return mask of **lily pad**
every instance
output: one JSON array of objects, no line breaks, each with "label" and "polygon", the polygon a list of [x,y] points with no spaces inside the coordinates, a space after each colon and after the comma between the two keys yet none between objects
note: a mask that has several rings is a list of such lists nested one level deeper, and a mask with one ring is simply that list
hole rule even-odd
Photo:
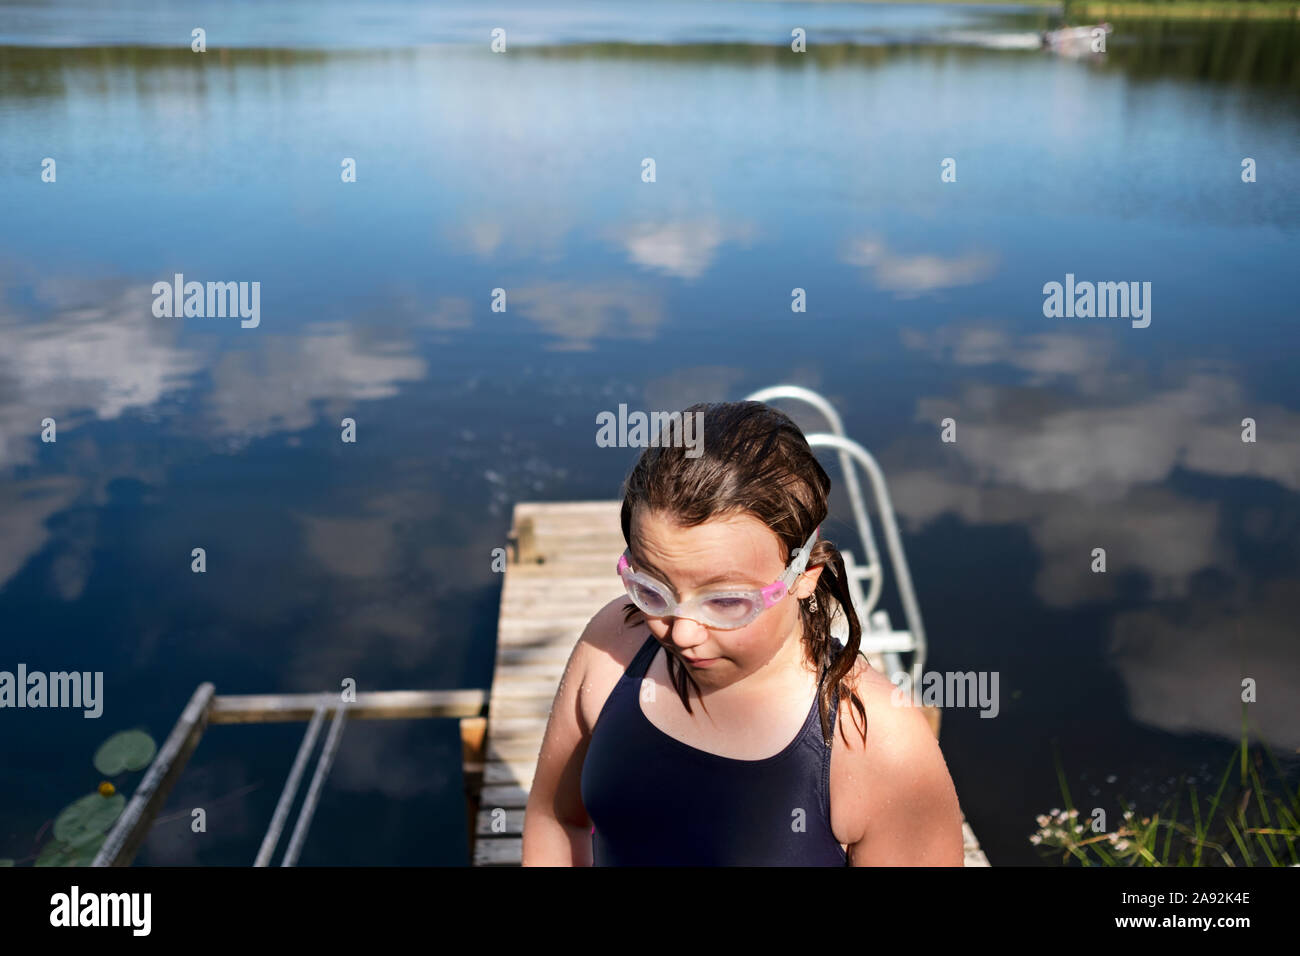
[{"label": "lily pad", "polygon": [[40,867],[90,867],[107,835],[101,834],[88,842],[74,846],[57,839],[51,840],[43,849],[33,865]]},{"label": "lily pad", "polygon": [[124,771],[136,771],[148,766],[156,752],[156,744],[148,734],[138,730],[129,730],[115,734],[103,743],[96,752],[93,762],[96,769],[105,776],[114,776]]},{"label": "lily pad", "polygon": [[75,801],[61,811],[54,823],[53,832],[55,841],[75,847],[85,844],[106,833],[125,807],[125,799],[120,793],[106,798],[95,791]]}]

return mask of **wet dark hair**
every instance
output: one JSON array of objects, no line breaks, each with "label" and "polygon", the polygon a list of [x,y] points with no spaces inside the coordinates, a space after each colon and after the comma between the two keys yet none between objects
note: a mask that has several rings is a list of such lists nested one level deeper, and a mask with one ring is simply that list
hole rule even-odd
[{"label": "wet dark hair", "polygon": [[[785,414],[763,403],[750,401],[731,403],[700,403],[683,410],[681,418],[703,412],[702,448],[672,442],[666,425],[656,446],[647,447],[624,482],[621,522],[625,542],[631,547],[631,523],[638,508],[664,513],[685,527],[697,526],[711,520],[747,513],[768,527],[785,547],[785,563],[827,516],[831,481],[796,424]],[[851,700],[863,720],[861,730],[865,742],[866,716],[862,701],[846,679],[858,656],[862,627],[853,609],[844,561],[837,547],[820,533],[806,567],[824,566],[814,592],[819,609],[811,611],[807,602],[800,602],[805,657],[823,676],[819,704],[823,740],[829,744],[832,694],[837,685],[842,699]],[[700,688],[682,663],[672,653],[667,657],[668,674],[690,714],[688,684]],[[836,657],[830,627],[835,609],[842,609],[849,625],[849,639]],[[624,606],[625,623],[630,623],[641,611],[631,602]]]}]

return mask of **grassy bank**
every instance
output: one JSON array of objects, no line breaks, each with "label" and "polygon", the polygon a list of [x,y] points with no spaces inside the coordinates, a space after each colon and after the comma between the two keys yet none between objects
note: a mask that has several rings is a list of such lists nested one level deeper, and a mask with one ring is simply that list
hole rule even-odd
[{"label": "grassy bank", "polygon": [[1300,19],[1300,3],[1269,0],[1163,0],[1069,0],[1064,4],[1066,16],[1072,20],[1084,19],[1133,18],[1203,19],[1250,19],[1287,20]]},{"label": "grassy bank", "polygon": [[[1242,18],[1276,20],[1300,19],[1300,0],[865,0],[872,3],[897,4],[973,4],[1010,3],[1027,7],[1064,8],[1071,19],[1140,18],[1199,19]],[[830,0],[830,2],[863,2],[863,0]]]},{"label": "grassy bank", "polygon": [[[1057,862],[1087,866],[1300,866],[1300,789],[1295,789],[1294,771],[1290,781],[1274,754],[1257,733],[1256,748],[1250,739],[1247,703],[1242,704],[1241,740],[1229,760],[1213,797],[1202,807],[1203,796],[1184,773],[1171,804],[1167,800],[1152,816],[1139,816],[1135,805],[1126,806],[1115,831],[1107,829],[1103,807],[1075,809],[1059,755],[1054,753],[1065,809],[1038,816],[1039,829],[1029,840]],[[1237,770],[1231,789],[1227,786]]]}]

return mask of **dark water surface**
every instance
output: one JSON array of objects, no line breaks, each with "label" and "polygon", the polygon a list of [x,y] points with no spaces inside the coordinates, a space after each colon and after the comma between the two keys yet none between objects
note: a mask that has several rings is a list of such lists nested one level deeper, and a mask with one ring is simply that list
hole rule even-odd
[{"label": "dark water surface", "polygon": [[[89,757],[110,732],[141,725],[161,741],[200,681],[227,693],[326,691],[351,676],[361,689],[482,687],[490,682],[500,578],[490,568],[516,500],[614,499],[637,450],[596,447],[596,414],[619,407],[668,410],[788,381],[822,390],[885,467],[930,639],[929,670],[999,670],[1001,714],[945,713],[943,745],[966,814],[994,864],[1033,862],[1034,815],[1062,805],[1051,755],[1056,742],[1077,803],[1118,809],[1121,796],[1153,809],[1180,772],[1217,780],[1240,728],[1240,677],[1260,684],[1250,718],[1280,757],[1300,749],[1300,424],[1294,272],[1300,245],[1300,35],[1295,24],[1116,24],[1105,57],[1072,61],[1031,48],[1051,13],[1030,8],[714,2],[521,4],[0,3],[0,669],[104,671],[104,712],[0,710],[0,857],[28,858],[46,821],[99,782]],[[466,852],[455,722],[350,723],[301,863],[458,864]],[[138,861],[145,864],[249,864],[303,732],[303,724],[210,729]],[[155,318],[151,287],[178,272],[195,281],[260,281],[260,325],[244,329],[237,318]],[[1080,280],[1151,282],[1151,321],[1043,317],[1044,283]],[[842,493],[827,532],[860,552]],[[208,832],[190,832],[189,808],[207,808]],[[789,52],[792,28],[808,30],[809,52]],[[487,46],[495,26],[508,29],[506,56]],[[358,442],[339,441],[341,418],[357,420]],[[342,158],[356,158],[357,183],[339,182]],[[206,548],[207,573],[190,573],[192,548]],[[957,183],[938,179],[945,156],[958,160]],[[1107,549],[1107,574],[1089,572],[1095,547]],[[938,440],[945,417],[958,421],[957,443]],[[807,289],[807,313],[790,312],[793,288]],[[195,26],[207,30],[207,53],[188,47]],[[57,420],[58,442],[40,442],[44,418]],[[1244,417],[1257,421],[1257,443],[1239,440]],[[507,312],[491,311],[492,289],[508,290]],[[642,158],[656,159],[657,182],[641,182]],[[1257,182],[1241,182],[1242,158],[1257,161]],[[43,158],[57,161],[57,182],[41,182]]]}]

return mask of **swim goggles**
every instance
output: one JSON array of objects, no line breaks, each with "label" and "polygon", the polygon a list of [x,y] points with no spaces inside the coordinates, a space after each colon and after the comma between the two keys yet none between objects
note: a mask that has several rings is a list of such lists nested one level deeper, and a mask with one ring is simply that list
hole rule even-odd
[{"label": "swim goggles", "polygon": [[617,572],[623,580],[629,596],[640,610],[652,617],[685,617],[711,628],[728,630],[741,628],[752,622],[767,608],[781,601],[804,570],[819,532],[819,527],[813,530],[803,547],[796,549],[785,571],[777,581],[764,588],[714,591],[685,602],[677,602],[672,588],[643,573],[632,570],[629,563],[629,551],[625,550],[617,565]]}]

